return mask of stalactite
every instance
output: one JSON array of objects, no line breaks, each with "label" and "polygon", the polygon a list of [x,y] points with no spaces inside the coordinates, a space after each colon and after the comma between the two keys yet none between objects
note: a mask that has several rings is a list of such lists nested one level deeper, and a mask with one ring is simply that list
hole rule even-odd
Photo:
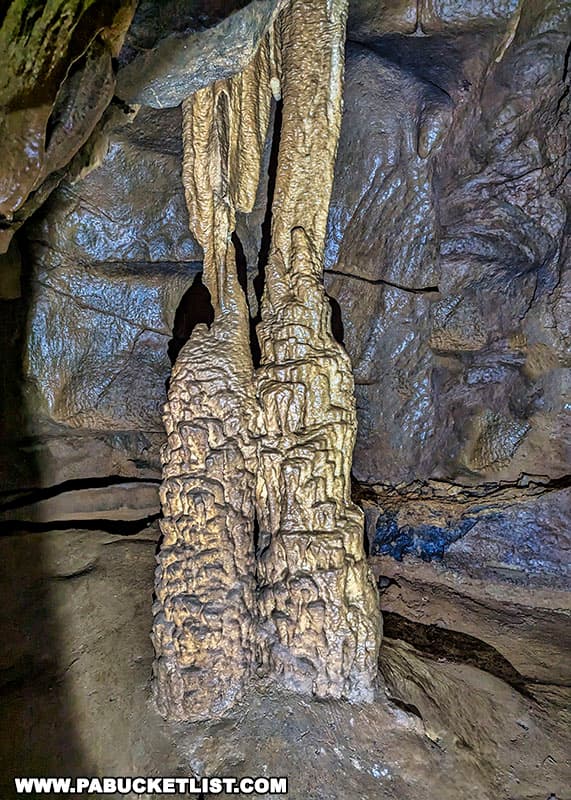
[{"label": "stalactite", "polygon": [[[204,282],[211,294],[215,318],[210,328],[199,324],[177,357],[164,416],[168,439],[163,451],[163,540],[156,577],[157,596],[154,627],[156,698],[163,715],[176,719],[200,719],[220,713],[237,699],[255,666],[261,666],[294,689],[324,697],[371,698],[380,638],[378,600],[363,552],[363,516],[350,497],[350,472],[356,425],[353,378],[347,354],[332,336],[330,306],[322,285],[324,237],[341,114],[345,0],[291,0],[248,68],[241,74],[196,93],[184,103],[184,180],[191,226],[204,250]],[[249,211],[254,203],[273,96],[283,91],[283,117],[272,213],[272,233],[259,330],[261,365],[255,373],[250,352],[248,307],[238,280],[232,241],[236,211]],[[260,526],[256,554],[253,543],[256,514]]]}]

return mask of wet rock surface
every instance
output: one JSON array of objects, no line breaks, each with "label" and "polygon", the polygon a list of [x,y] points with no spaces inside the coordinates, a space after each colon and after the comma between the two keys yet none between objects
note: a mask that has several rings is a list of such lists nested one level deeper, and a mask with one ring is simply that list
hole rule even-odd
[{"label": "wet rock surface", "polygon": [[74,0],[48,3],[42,10],[30,2],[9,2],[3,11],[0,30],[0,43],[2,78],[0,84],[0,151],[2,163],[0,176],[0,252],[5,252],[13,235],[12,222],[30,194],[39,188],[49,175],[68,163],[86,141],[112,98],[115,81],[111,58],[117,56],[134,11],[134,0],[115,0],[99,7]]},{"label": "wet rock surface", "polygon": [[[424,5],[422,14],[437,15],[446,31],[405,37],[380,6],[378,26],[366,6],[352,6],[351,19],[360,14],[369,21],[369,35],[356,28],[348,45],[344,115],[329,222],[326,256],[326,288],[338,305],[340,330],[354,367],[358,401],[359,430],[354,465],[354,476],[362,485],[438,478],[468,484],[518,479],[521,473],[558,478],[567,472],[568,415],[562,399],[569,382],[568,361],[565,180],[566,171],[565,18],[558,3],[541,9],[528,2],[518,17],[507,4],[472,4],[467,8],[445,3]],[[28,368],[53,418],[89,428],[156,426],[169,362],[162,355],[178,300],[194,281],[203,254],[190,236],[180,177],[180,110],[141,110],[133,123],[113,130],[102,166],[80,181],[64,181],[23,236],[28,272],[32,266],[33,309],[29,315]],[[67,305],[73,347],[48,345],[50,317],[58,302]],[[130,50],[154,47],[163,35],[147,26],[150,10],[142,5],[128,39]],[[201,25],[182,8],[176,34]],[[259,241],[259,213],[242,235],[244,241]],[[84,332],[96,325],[101,333],[85,355]],[[105,295],[104,308],[86,309],[86,294]],[[82,408],[60,394],[85,395]],[[129,381],[136,387],[124,408],[122,401]],[[420,24],[405,3],[398,13]],[[108,377],[92,378],[102,361]],[[101,390],[104,409],[91,411]],[[65,361],[52,380],[53,361]],[[51,367],[41,367],[46,353]]]},{"label": "wet rock surface", "polygon": [[58,268],[39,273],[35,282],[28,338],[27,375],[29,403],[53,420],[74,428],[161,431],[160,414],[170,369],[167,348],[171,337],[176,305],[196,275],[196,266],[164,263],[158,264],[125,265],[116,263],[92,265],[89,272],[74,266]]},{"label": "wet rock surface", "polygon": [[567,471],[561,447],[569,434],[561,397],[568,378],[567,331],[559,312],[554,325],[545,325],[546,316],[564,305],[567,257],[565,230],[566,125],[563,118],[566,33],[558,14],[547,8],[539,21],[528,3],[507,51],[502,27],[469,37],[377,37],[362,45],[349,45],[344,117],[329,224],[327,289],[341,306],[345,343],[354,363],[361,423],[353,471],[360,482],[398,482],[420,477],[452,478],[464,482],[516,478],[520,473],[560,475]]},{"label": "wet rock surface", "polygon": [[[244,69],[252,59],[278,11],[284,5],[283,0],[252,0],[248,4],[242,0],[232,2],[208,4],[188,4],[188,9],[178,7],[174,22],[187,30],[164,38],[146,52],[140,53],[119,73],[117,95],[129,103],[138,103],[155,108],[168,108],[177,106],[190,95],[215,81],[228,78]],[[144,3],[141,10],[142,36],[156,13],[156,3]],[[143,8],[151,5],[150,16],[145,25]],[[178,15],[186,19],[186,26],[182,19],[176,20]],[[168,20],[171,32],[172,21]],[[162,9],[160,16],[167,10]]]},{"label": "wet rock surface", "polygon": [[[16,211],[8,232],[28,219],[0,265],[1,415],[0,452],[4,623],[9,641],[0,670],[10,741],[2,754],[2,775],[21,774],[24,751],[30,772],[84,774],[290,774],[293,798],[379,797],[565,799],[567,790],[569,573],[569,392],[568,89],[568,2],[457,1],[379,3],[357,0],[351,4],[343,121],[326,242],[326,288],[333,301],[335,332],[352,359],[357,393],[358,436],[353,470],[355,499],[365,512],[369,561],[379,582],[386,637],[380,657],[384,686],[368,712],[356,706],[307,703],[270,692],[248,697],[235,715],[211,726],[166,729],[148,705],[152,655],[149,634],[156,530],[144,527],[158,512],[159,447],[165,439],[160,418],[171,363],[197,322],[210,323],[210,303],[199,287],[203,253],[189,233],[181,176],[180,109],[110,107],[104,136],[95,137],[73,174],[61,169]],[[123,71],[164,48],[166,37],[214,31],[236,7],[162,4],[160,15],[151,0],[141,3],[117,65]],[[84,58],[59,93],[52,140],[55,163],[63,163],[87,134],[74,123],[76,89],[91,105],[93,88],[84,83]],[[252,216],[239,219],[251,285],[268,225],[265,178]],[[105,84],[103,56],[89,64]],[[267,143],[263,169],[275,172]]]},{"label": "wet rock surface", "polygon": [[[178,305],[201,269],[202,252],[190,235],[181,179],[180,109],[174,109],[157,118],[157,111],[142,110],[134,123],[118,125],[109,132],[108,148],[101,167],[75,182],[64,181],[29,227],[21,243],[25,297],[4,303],[3,349],[6,384],[2,462],[8,465],[14,444],[20,437],[36,437],[35,443],[22,441],[21,455],[6,473],[7,490],[19,479],[27,489],[32,481],[56,484],[72,478],[96,477],[109,468],[97,463],[105,450],[104,463],[114,465],[109,474],[130,474],[150,463],[158,474],[158,444],[164,432],[160,417],[170,370],[169,350]],[[30,462],[37,458],[39,475],[33,477]],[[193,321],[182,320],[182,334]],[[62,456],[62,460],[52,458],[55,447]],[[90,458],[86,444],[90,441],[93,450]]]}]

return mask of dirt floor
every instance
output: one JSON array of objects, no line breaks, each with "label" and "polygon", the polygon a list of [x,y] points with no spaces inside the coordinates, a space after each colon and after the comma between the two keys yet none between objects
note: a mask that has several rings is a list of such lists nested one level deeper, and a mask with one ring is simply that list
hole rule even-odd
[{"label": "dirt floor", "polygon": [[[469,601],[461,602],[459,585],[455,586],[457,615],[468,621],[471,634],[420,635],[447,621],[430,620],[429,590],[435,598],[451,575],[417,563],[401,564],[391,581],[421,588],[427,608],[423,624],[418,622],[419,601],[407,600],[418,618],[403,622],[396,596],[384,593],[389,610],[381,658],[381,675],[376,701],[367,706],[311,701],[260,682],[228,718],[207,724],[169,726],[154,712],[150,690],[152,651],[149,637],[154,561],[158,532],[155,524],[129,537],[96,530],[66,530],[11,534],[0,539],[3,586],[1,609],[4,640],[1,657],[2,734],[0,798],[13,797],[12,778],[18,775],[288,776],[291,800],[377,800],[443,800],[473,797],[479,800],[569,800],[569,690],[559,676],[558,650],[568,630],[569,597],[554,590],[551,595],[552,647],[542,639],[533,650],[532,608],[508,602],[495,648],[476,639],[479,607],[487,641],[493,641],[490,597],[475,595],[474,585],[468,585]],[[522,631],[522,648],[553,659],[553,683],[545,675],[533,680],[501,656],[503,629],[509,629],[509,642],[518,623]],[[387,573],[389,561],[374,568]],[[452,613],[441,603],[442,613]]]}]

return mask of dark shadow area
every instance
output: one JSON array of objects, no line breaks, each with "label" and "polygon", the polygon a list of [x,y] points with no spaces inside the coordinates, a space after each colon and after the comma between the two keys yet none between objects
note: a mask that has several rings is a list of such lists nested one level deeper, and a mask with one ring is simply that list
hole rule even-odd
[{"label": "dark shadow area", "polygon": [[[39,534],[5,535],[0,529],[0,626],[3,645],[0,663],[0,703],[2,707],[2,731],[0,735],[0,797],[6,798],[16,797],[13,781],[14,776],[89,775],[93,767],[85,761],[74,717],[74,704],[66,675],[69,664],[62,662],[63,638],[53,583],[50,579],[49,556],[44,538]],[[15,486],[40,487],[45,481],[34,447],[35,438],[30,422],[31,417],[24,388],[25,335],[31,295],[29,257],[22,231],[19,237],[23,268],[20,299],[0,300],[0,493]],[[43,524],[39,518],[34,524]]]},{"label": "dark shadow area", "polygon": [[173,336],[168,345],[168,355],[172,365],[176,362],[179,352],[190,337],[197,324],[206,324],[209,328],[214,320],[214,311],[209,290],[202,282],[202,272],[198,272],[191,287],[186,291],[181,300],[175,314],[173,330]]},{"label": "dark shadow area", "polygon": [[[447,94],[460,83],[463,89],[469,88],[469,84],[462,78],[459,66],[462,62],[462,37],[438,34],[424,37],[415,37],[399,34],[387,34],[364,41],[354,43],[373,51],[376,55],[389,62],[418,79]],[[485,35],[486,31],[473,33],[473,41],[477,41],[477,37]]]},{"label": "dark shadow area", "polygon": [[327,295],[331,309],[331,328],[333,336],[338,343],[344,346],[344,326],[343,324],[341,308],[337,300],[331,296]]},{"label": "dark shadow area", "polygon": [[[127,477],[119,475],[110,475],[108,476],[71,479],[58,484],[54,484],[31,490],[26,490],[18,493],[10,492],[8,494],[0,493],[0,512],[54,497],[63,493],[90,489],[111,487],[127,483],[155,483],[160,484],[161,480],[157,478],[131,476]],[[5,503],[1,500],[4,496],[8,498]]]},{"label": "dark shadow area", "polygon": [[[246,298],[246,303],[249,310],[248,292],[247,262],[242,244],[235,230],[232,234],[232,242],[235,248],[235,255],[238,280]],[[255,369],[260,365],[261,353],[256,331],[256,322],[252,315],[250,310],[249,312],[249,331],[250,347],[253,365]]]},{"label": "dark shadow area", "polygon": [[487,672],[504,681],[526,697],[533,698],[527,688],[527,681],[500,652],[485,642],[467,634],[433,625],[427,625],[410,620],[394,612],[383,612],[383,636],[390,639],[399,639],[408,643],[427,656],[434,659],[443,659],[472,666]]},{"label": "dark shadow area", "polygon": [[244,292],[250,312],[250,346],[254,370],[260,366],[261,358],[261,352],[256,329],[261,320],[261,302],[265,286],[266,268],[270,252],[272,219],[272,208],[275,190],[282,122],[283,101],[274,102],[273,112],[272,134],[268,172],[267,196],[265,213],[261,228],[261,237],[257,265],[257,272],[253,282],[253,288],[257,303],[256,315],[252,314],[248,298],[248,265],[243,246],[236,231],[232,232],[232,240],[235,250],[236,265],[239,282]]},{"label": "dark shadow area", "polygon": [[145,529],[162,517],[161,512],[136,519],[128,520],[114,520],[109,518],[89,519],[82,518],[62,521],[53,520],[49,522],[35,521],[24,522],[17,520],[0,523],[0,536],[22,536],[28,533],[37,533],[54,531],[77,530],[91,530],[126,537],[133,536]]},{"label": "dark shadow area", "polygon": [[258,560],[260,545],[260,529],[258,517],[256,512],[254,512],[253,533],[253,547],[254,555]]},{"label": "dark shadow area", "polygon": [[429,286],[413,287],[405,286],[383,279],[373,279],[363,276],[345,271],[333,269],[327,269],[325,275],[336,275],[374,285],[383,285],[391,287],[413,294],[437,294],[441,291],[438,286]]},{"label": "dark shadow area", "polygon": [[[257,267],[257,274],[253,282],[253,286],[258,305],[258,310],[251,323],[251,328],[255,337],[255,329],[261,320],[260,304],[264,291],[266,275],[266,268],[270,252],[271,243],[272,209],[275,191],[283,113],[283,100],[274,103],[273,117],[272,138],[268,170],[267,198],[265,214],[261,229],[261,239]],[[259,354],[257,359],[254,363],[255,368],[260,365]]]},{"label": "dark shadow area", "polygon": [[236,231],[234,231],[230,237],[235,249],[235,256],[237,275],[239,283],[247,299],[247,261],[241,241]]},{"label": "dark shadow area", "polygon": [[257,276],[254,281],[254,288],[258,302],[262,299],[265,283],[265,272],[269,256],[271,243],[272,209],[276,183],[283,114],[283,100],[275,102],[274,109],[271,149],[268,170],[267,202],[265,214],[261,229],[262,234],[257,267]]}]

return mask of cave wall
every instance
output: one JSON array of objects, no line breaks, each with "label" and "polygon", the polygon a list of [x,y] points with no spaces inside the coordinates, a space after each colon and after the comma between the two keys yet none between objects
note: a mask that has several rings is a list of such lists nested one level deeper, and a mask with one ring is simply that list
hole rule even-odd
[{"label": "cave wall", "polygon": [[[359,423],[353,470],[356,483],[368,488],[370,544],[379,554],[417,551],[424,557],[441,556],[452,546],[474,551],[475,541],[522,527],[514,518],[534,519],[534,485],[560,490],[568,465],[569,417],[564,398],[568,385],[568,249],[566,199],[566,19],[561,4],[525,4],[516,15],[511,5],[426,5],[421,21],[407,7],[375,14],[358,2],[350,9],[343,119],[326,240],[326,290],[338,305],[338,329],[354,367]],[[50,482],[94,474],[93,461],[66,466],[65,443],[87,434],[105,472],[111,457],[119,474],[139,463],[158,475],[156,448],[162,436],[161,408],[170,367],[168,355],[177,305],[201,269],[202,251],[189,232],[181,178],[181,109],[143,109],[134,117],[124,114],[109,128],[103,164],[85,177],[65,178],[19,237],[27,292],[28,318],[19,320],[25,355],[25,432],[40,442],[44,459],[57,447],[60,457]],[[435,494],[448,498],[461,486],[513,484],[509,498],[499,502],[440,503],[411,522],[386,501],[386,488],[398,486],[406,500],[418,481],[437,481]],[[263,178],[255,212],[238,222],[246,253],[251,297],[256,273],[252,253],[262,239],[266,183]],[[129,66],[149,12],[141,6],[122,59]],[[530,553],[539,551],[542,525],[528,525]],[[410,36],[419,26],[430,35]]]},{"label": "cave wall", "polygon": [[[380,586],[386,641],[380,664],[392,699],[423,721],[445,761],[456,746],[493,772],[499,750],[523,746],[525,766],[505,774],[514,787],[524,771],[538,797],[559,791],[551,778],[558,715],[548,703],[566,701],[569,674],[569,311],[568,2],[437,1],[384,3],[354,0],[349,15],[343,121],[326,237],[325,286],[332,299],[334,330],[353,362],[357,396],[358,433],[353,470],[353,497],[364,510],[369,561]],[[4,616],[18,643],[4,664],[18,691],[9,702],[16,746],[28,747],[29,727],[20,714],[27,683],[41,673],[61,679],[60,644],[70,640],[71,681],[81,699],[88,678],[70,631],[81,626],[80,651],[93,653],[93,673],[104,672],[122,646],[120,686],[136,663],[138,700],[131,704],[128,685],[111,718],[115,730],[132,705],[144,706],[151,656],[137,657],[146,641],[157,528],[142,529],[158,516],[159,452],[165,438],[161,416],[172,361],[196,322],[211,322],[209,303],[200,281],[204,253],[190,233],[183,193],[180,98],[185,89],[184,37],[211,31],[209,56],[215,61],[227,36],[260,35],[275,9],[260,2],[256,20],[245,14],[219,38],[215,30],[227,12],[245,6],[142,1],[112,68],[116,97],[89,136],[102,105],[64,150],[73,165],[50,172],[55,161],[36,164],[45,181],[1,228],[12,244],[0,258],[0,421],[1,529],[25,535],[2,538],[7,589]],[[270,140],[263,153],[263,176],[252,213],[237,215],[252,310],[256,303],[257,253],[268,236],[267,190],[275,171]],[[82,54],[64,92],[50,101],[59,132],[73,122],[73,92],[79,87],[86,103],[92,103],[92,83],[83,83],[86,65],[109,67],[109,52]],[[52,729],[58,713],[67,729],[65,684],[60,681],[48,704],[34,683],[34,707],[46,709],[35,736],[68,747]],[[65,632],[47,618],[42,603],[48,596],[65,596]],[[137,81],[141,52],[157,72],[152,94],[143,97]],[[551,718],[544,744],[524,750],[541,708]],[[118,748],[93,736],[89,722],[89,745],[119,759]],[[164,60],[174,45],[180,68],[169,81]],[[199,67],[192,73],[198,87],[213,76]],[[517,708],[507,739],[508,707],[516,695]],[[471,678],[453,690],[457,666]],[[220,61],[217,76],[233,69],[232,59]],[[82,624],[83,614],[101,618],[93,628]],[[488,688],[492,677],[503,689],[497,697]],[[105,637],[119,614],[125,625]],[[479,714],[495,719],[482,733]],[[237,47],[235,59],[247,59],[251,50]]]}]

